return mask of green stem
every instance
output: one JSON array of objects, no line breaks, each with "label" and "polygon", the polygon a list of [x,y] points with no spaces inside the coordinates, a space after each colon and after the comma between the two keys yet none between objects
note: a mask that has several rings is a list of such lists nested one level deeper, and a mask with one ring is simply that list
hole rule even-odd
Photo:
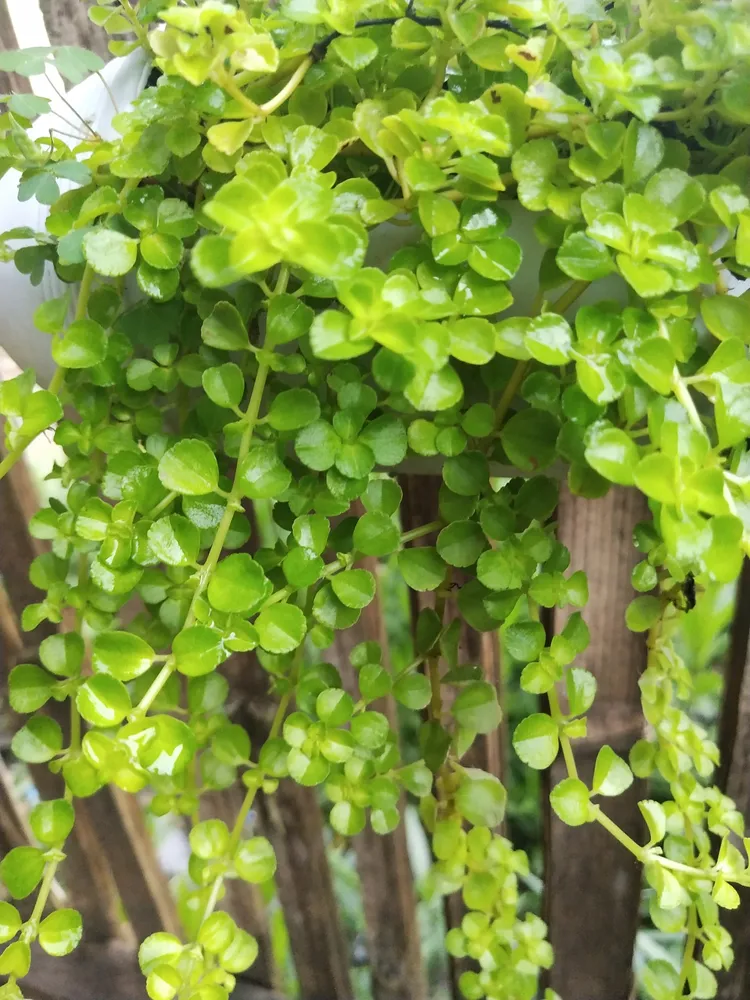
[{"label": "green stem", "polygon": [[688,913],[688,922],[687,933],[680,972],[679,986],[677,996],[682,998],[688,980],[690,968],[693,961],[695,947],[699,929],[696,909],[695,905],[690,905]]},{"label": "green stem", "polygon": [[[249,451],[258,418],[264,390],[269,371],[268,364],[260,364],[257,373],[248,407],[244,417],[246,425],[239,446],[235,476],[226,507],[207,557],[200,570],[198,582],[191,601],[183,628],[188,628],[195,622],[198,603],[219,560],[236,511],[240,509],[242,492],[239,473],[243,460]],[[139,704],[130,715],[131,720],[143,716],[165,685],[176,668],[172,657],[169,658]]]},{"label": "green stem", "polygon": [[148,38],[148,33],[139,20],[136,12],[129,0],[120,0],[121,5],[125,16],[131,24],[138,40],[150,56],[151,50]]},{"label": "green stem", "polygon": [[595,806],[593,818],[612,834],[612,836],[637,858],[642,863],[644,859],[644,849],[640,846],[601,810],[599,806]]},{"label": "green stem", "polygon": [[[560,732],[560,744],[569,777],[578,778],[578,773],[570,738],[565,734]],[[559,698],[555,686],[548,693],[548,697],[551,716],[560,726],[564,718],[560,705]]]},{"label": "green stem", "polygon": [[300,84],[311,67],[314,63],[313,56],[307,56],[300,64],[290,78],[286,85],[271,99],[260,106],[261,112],[265,115],[270,115],[286,101],[294,92]]},{"label": "green stem", "polygon": [[401,544],[405,544],[409,542],[420,538],[440,529],[444,526],[442,520],[436,520],[402,533],[401,538]]}]

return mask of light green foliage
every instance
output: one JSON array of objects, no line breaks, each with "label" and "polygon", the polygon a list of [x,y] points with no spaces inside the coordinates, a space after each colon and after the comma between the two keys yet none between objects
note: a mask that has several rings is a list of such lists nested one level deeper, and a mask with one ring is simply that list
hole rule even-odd
[{"label": "light green foliage", "polygon": [[[496,690],[476,665],[459,661],[460,625],[501,635],[527,694],[549,702],[513,728],[514,752],[529,768],[546,769],[561,755],[567,774],[551,791],[551,807],[569,825],[602,822],[645,866],[655,926],[689,934],[681,973],[659,959],[647,963],[642,985],[651,1000],[709,997],[732,952],[717,910],[739,904],[734,884],[750,884],[743,859],[729,839],[744,833],[739,812],[710,782],[719,751],[683,708],[692,679],[671,641],[697,590],[731,585],[750,546],[749,298],[727,294],[727,272],[750,278],[750,184],[746,157],[750,47],[743,5],[677,0],[635,16],[629,2],[516,0],[512,3],[193,2],[100,0],[89,16],[110,34],[115,55],[146,47],[163,78],[116,118],[113,142],[32,139],[26,126],[48,103],[35,95],[12,95],[0,120],[3,167],[20,173],[19,197],[50,207],[45,232],[21,229],[2,234],[0,253],[38,285],[47,266],[81,292],[44,303],[34,316],[59,367],[49,390],[36,390],[31,370],[0,384],[8,470],[31,440],[51,427],[66,459],[54,471],[62,496],[32,518],[31,532],[50,546],[30,567],[40,600],[24,611],[23,628],[74,620],[76,627],[42,642],[37,663],[16,665],[9,678],[9,705],[28,716],[11,744],[19,759],[63,773],[65,797],[36,805],[29,822],[40,846],[16,848],[0,863],[0,877],[14,900],[35,893],[42,913],[75,817],[75,801],[109,782],[132,794],[151,788],[153,813],[197,817],[202,793],[242,783],[247,797],[235,824],[193,819],[184,940],[158,932],[142,943],[139,956],[150,1000],[225,998],[259,947],[219,906],[225,878],[268,884],[277,869],[273,847],[244,823],[259,789],[271,796],[282,779],[322,789],[338,836],[394,830],[403,792],[419,797],[436,860],[427,885],[434,895],[461,891],[467,914],[445,942],[450,954],[474,961],[459,983],[466,1000],[531,1000],[552,957],[542,920],[516,911],[527,858],[495,831],[505,814],[506,792],[497,777],[464,765],[468,748],[502,721]],[[575,741],[584,736],[597,680],[576,661],[588,645],[586,576],[553,534],[561,470],[572,493],[597,499],[614,483],[646,494],[654,520],[638,527],[628,627],[648,635],[648,664],[639,682],[650,735],[629,750],[601,748],[589,788],[575,769]],[[390,559],[410,589],[435,595],[417,619],[413,660],[392,671],[376,642],[355,645],[348,664],[327,662],[336,633],[374,613],[381,557]],[[36,940],[50,955],[66,955],[81,938],[80,916],[67,908],[24,924],[12,903],[1,903],[1,968],[12,1000]],[[267,742],[256,748],[228,712],[223,664],[234,654],[255,654],[278,706]],[[650,841],[637,845],[608,819],[605,800],[655,772],[669,785],[670,801],[641,803]],[[404,530],[398,473],[426,461],[441,471],[437,521]],[[52,63],[71,82],[101,66],[89,52],[59,47],[0,54],[0,69],[34,76]],[[406,765],[380,699],[390,694],[418,720],[421,759]],[[515,220],[529,212],[543,253],[537,275]],[[70,702],[75,721],[69,741],[45,708],[50,701]],[[539,287],[527,315],[508,315],[515,288]],[[251,536],[250,505],[272,511],[264,543]],[[558,635],[549,637],[539,619],[539,607],[570,614]]]}]

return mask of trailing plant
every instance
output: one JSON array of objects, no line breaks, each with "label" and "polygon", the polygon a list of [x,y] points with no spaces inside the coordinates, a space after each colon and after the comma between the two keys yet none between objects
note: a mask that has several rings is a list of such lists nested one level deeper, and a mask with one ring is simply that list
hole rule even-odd
[{"label": "trailing plant", "polygon": [[[681,708],[691,680],[671,641],[697,586],[735,579],[750,538],[749,298],[727,293],[734,276],[750,277],[750,24],[746,1],[451,0],[441,3],[284,0],[274,7],[251,1],[111,0],[91,9],[91,18],[115,36],[113,52],[148,49],[160,78],[113,120],[120,139],[28,133],[44,100],[12,96],[2,119],[2,168],[20,170],[19,197],[50,205],[46,230],[6,232],[4,250],[36,284],[48,266],[79,292],[42,304],[35,317],[59,368],[48,390],[34,391],[33,371],[0,385],[0,411],[7,416],[5,474],[35,436],[50,426],[67,459],[54,472],[66,494],[32,517],[31,532],[52,544],[30,572],[43,597],[23,613],[26,630],[74,611],[76,627],[43,640],[37,663],[16,665],[9,680],[11,706],[30,716],[12,740],[17,757],[62,773],[65,797],[36,805],[29,819],[40,846],[15,848],[0,863],[0,876],[14,899],[37,895],[28,921],[8,902],[0,904],[2,998],[20,998],[34,940],[54,956],[69,953],[81,938],[81,918],[70,908],[42,915],[75,818],[75,803],[109,782],[131,793],[153,789],[152,809],[192,817],[189,897],[183,939],[161,932],[142,942],[140,960],[151,1000],[223,1000],[257,955],[258,943],[220,908],[226,880],[268,881],[277,867],[270,841],[245,829],[255,798],[285,781],[324,786],[338,834],[394,830],[402,790],[419,797],[436,859],[431,884],[440,893],[462,892],[468,913],[446,942],[451,954],[476,960],[460,981],[467,1000],[530,1000],[553,957],[540,918],[516,914],[517,880],[528,862],[499,832],[507,795],[497,777],[461,763],[472,741],[501,722],[496,690],[457,653],[459,626],[500,631],[513,657],[526,663],[520,685],[547,702],[514,730],[514,750],[530,768],[545,769],[562,753],[569,775],[551,791],[552,809],[567,824],[601,823],[643,865],[657,928],[686,934],[682,966],[649,962],[643,985],[653,1000],[714,996],[716,972],[732,963],[731,940],[718,919],[750,877],[733,837],[742,837],[742,816],[711,782],[717,748]],[[547,637],[538,609],[586,607],[586,577],[553,533],[560,466],[573,494],[600,498],[614,483],[643,491],[654,519],[638,526],[629,628],[648,634],[648,666],[640,681],[648,732],[625,760],[604,746],[590,787],[578,775],[574,751],[597,691],[594,676],[575,662],[590,641],[584,611],[574,609],[558,636]],[[435,595],[416,623],[415,660],[394,677],[373,641],[353,649],[358,695],[351,695],[324,652],[376,596],[372,560],[394,556],[409,588]],[[227,683],[219,669],[232,653],[255,651],[279,706],[261,746],[227,716]],[[402,531],[398,474],[406,459],[442,470],[438,520]],[[650,837],[636,844],[599,803],[657,771],[669,783],[671,802],[640,802]],[[421,761],[405,766],[387,717],[369,706],[385,693],[425,715],[420,731]],[[64,71],[97,70],[95,58],[56,49],[2,55],[1,67],[34,74],[51,59]],[[200,796],[239,780],[248,791],[234,827],[197,817]],[[277,543],[248,549],[254,502],[272,503]],[[514,231],[531,219],[542,263],[530,273]],[[525,315],[514,314],[510,280],[539,289]],[[43,708],[69,703],[69,732]],[[457,593],[458,620],[446,613],[448,593]]]}]

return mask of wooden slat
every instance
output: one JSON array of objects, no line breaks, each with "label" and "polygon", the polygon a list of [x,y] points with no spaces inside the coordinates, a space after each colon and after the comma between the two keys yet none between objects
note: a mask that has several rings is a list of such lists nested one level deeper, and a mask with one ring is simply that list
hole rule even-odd
[{"label": "wooden slat", "polygon": [[[146,997],[144,980],[132,951],[113,944],[94,948],[81,946],[68,956],[61,958],[50,957],[35,946],[29,975],[22,980],[24,994],[39,1000],[137,1000]],[[232,994],[233,1000],[284,1000],[279,994],[239,980]]]},{"label": "wooden slat", "polygon": [[[630,583],[630,572],[638,557],[632,543],[633,525],[649,516],[645,500],[636,490],[615,489],[598,501],[576,498],[563,489],[559,507],[559,538],[571,551],[571,568],[586,570],[589,582],[589,602],[583,614],[592,634],[589,649],[576,661],[597,676],[598,696],[588,717],[588,736],[573,745],[582,780],[590,784],[596,755],[604,743],[624,757],[643,729],[637,678],[647,662],[645,639],[628,631],[624,621],[625,608],[634,595]],[[632,856],[597,823],[571,829],[552,815],[545,795],[546,825],[545,908],[555,959],[549,983],[560,995],[578,1000],[629,1000],[632,988],[632,957],[640,901],[641,869]],[[642,791],[638,781],[625,794],[601,804],[607,813],[632,837],[642,843],[642,823],[637,803]],[[547,790],[567,774],[561,760],[552,767]],[[558,631],[567,615],[554,615]]]},{"label": "wooden slat", "polygon": [[[5,0],[0,0],[0,51],[9,51],[18,48],[16,37]],[[0,93],[4,94],[11,92],[28,93],[31,89],[29,81],[26,77],[13,73],[0,72]]]},{"label": "wooden slat", "polygon": [[129,922],[138,942],[160,929],[180,935],[181,927],[167,879],[159,864],[155,849],[140,806],[135,796],[125,793],[114,786],[106,786],[85,802],[87,811],[101,842],[105,848],[113,880]]},{"label": "wooden slat", "polygon": [[[369,825],[353,840],[361,886],[374,1000],[420,1000],[427,995],[420,955],[419,935],[416,918],[416,900],[408,853],[401,801],[402,821],[394,832],[386,836],[375,834]],[[326,654],[338,667],[350,689],[357,689],[348,657],[356,644],[369,640],[379,642],[384,652],[384,664],[387,665],[388,646],[380,597],[376,597],[363,611],[357,624],[346,630],[337,632],[334,644]],[[396,704],[392,696],[373,703],[369,707],[386,715],[394,729],[398,729]],[[376,559],[365,559],[360,565],[373,573],[379,582],[378,595],[381,591],[381,566]]]},{"label": "wooden slat", "polygon": [[[502,688],[501,652],[497,632],[477,632],[462,621],[459,642],[459,659],[461,663],[479,665],[486,680],[496,688],[501,705],[503,700]],[[439,518],[438,494],[443,479],[438,476],[404,476],[399,479],[404,495],[402,510],[403,528],[408,531]],[[505,783],[507,755],[507,732],[504,724],[492,733],[478,736],[463,759],[467,766],[480,768],[498,777]],[[456,892],[445,899],[445,915],[448,928],[458,927],[466,911],[461,895]],[[458,982],[462,973],[477,966],[470,960],[450,957],[449,961],[453,994],[457,999],[461,997]],[[421,608],[434,606],[434,595],[411,593],[413,612],[415,616]],[[447,618],[459,617],[455,601],[447,601]],[[453,570],[453,582],[462,583],[466,578],[459,570]],[[434,544],[434,538],[429,537],[410,544]],[[450,703],[450,691],[444,693],[445,705]]]},{"label": "wooden slat", "polygon": [[[273,795],[259,798],[259,810],[263,827],[273,844],[278,860],[276,879],[279,898],[283,909],[302,1000],[351,1000],[352,992],[349,971],[349,951],[342,930],[326,854],[323,821],[315,789],[300,786],[290,780],[282,780]],[[228,670],[234,695],[243,702],[236,719],[247,727],[254,747],[259,748],[267,737],[278,700],[267,694],[269,678],[252,655],[235,656]]]},{"label": "wooden slat", "polygon": [[[750,830],[750,670],[747,666],[750,662],[750,563],[746,559],[739,583],[730,649],[725,676],[724,707],[720,737],[722,759],[719,784],[735,801],[745,820],[746,830]],[[733,936],[735,960],[729,971],[720,976],[719,1000],[745,1000],[750,994],[750,889],[738,887],[742,903],[738,909],[721,911],[722,923]],[[742,850],[741,842],[736,845]]]},{"label": "wooden slat", "polygon": [[108,37],[104,30],[91,22],[87,15],[88,8],[94,5],[86,0],[39,0],[40,6],[51,45],[71,45],[80,46],[95,52],[107,61],[111,57],[108,48]]},{"label": "wooden slat", "polygon": [[[269,988],[276,985],[270,932],[265,906],[258,886],[252,885],[238,879],[225,881],[225,895],[220,902],[220,908],[227,911],[240,926],[255,936],[259,944],[259,956],[244,977],[256,984]],[[216,818],[224,821],[231,830],[244,798],[245,789],[238,784],[222,792],[204,792],[201,796],[201,819]]]}]

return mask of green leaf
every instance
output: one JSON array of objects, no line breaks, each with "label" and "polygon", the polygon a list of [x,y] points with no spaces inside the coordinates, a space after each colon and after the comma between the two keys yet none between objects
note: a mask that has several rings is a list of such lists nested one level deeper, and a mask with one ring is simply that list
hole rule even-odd
[{"label": "green leaf", "polygon": [[705,193],[699,181],[691,177],[682,170],[674,168],[666,168],[651,176],[643,193],[648,200],[668,211],[673,218],[675,227],[683,224],[699,212],[705,201]]},{"label": "green leaf", "polygon": [[428,705],[431,699],[431,686],[429,680],[424,674],[415,673],[405,675],[397,680],[393,686],[393,695],[399,703],[412,710],[422,710]]},{"label": "green leaf", "polygon": [[6,901],[0,901],[0,943],[5,943],[11,940],[20,931],[22,924],[21,917],[16,907]]},{"label": "green leaf", "polygon": [[116,231],[99,227],[88,232],[83,238],[83,251],[86,261],[98,274],[109,277],[119,277],[128,273],[136,264],[138,249],[138,241]]},{"label": "green leaf", "polygon": [[555,455],[555,444],[559,429],[558,422],[553,415],[544,411],[529,408],[518,412],[507,421],[501,432],[501,442],[506,453],[511,462],[522,470],[531,471],[543,468],[551,463]]},{"label": "green leaf", "polygon": [[481,528],[475,521],[463,520],[458,520],[449,525],[439,533],[436,545],[437,551],[441,558],[449,565],[462,568],[471,567],[489,546],[486,538]]},{"label": "green leaf", "polygon": [[81,939],[83,931],[81,915],[76,909],[65,908],[52,913],[43,920],[39,926],[38,939],[42,948],[46,953],[55,957],[61,957],[71,953],[78,945]]},{"label": "green leaf", "polygon": [[664,141],[659,131],[654,127],[632,119],[629,124],[626,133],[623,150],[623,175],[625,186],[629,188],[636,187],[651,174],[656,170],[662,160],[664,153]]},{"label": "green leaf", "polygon": [[596,759],[592,789],[593,793],[609,796],[616,796],[621,794],[633,783],[633,775],[627,764],[608,746],[603,746],[599,752]]},{"label": "green leaf", "polygon": [[200,548],[200,534],[198,528],[186,518],[179,515],[171,515],[159,519],[150,526],[147,533],[149,547],[158,560],[172,566],[188,566],[196,563]]},{"label": "green leaf", "polygon": [[353,541],[355,549],[367,556],[385,556],[390,554],[398,548],[400,537],[399,530],[390,517],[380,512],[369,512],[358,519],[353,534]]},{"label": "green leaf", "polygon": [[254,445],[240,463],[237,475],[237,480],[245,495],[253,499],[276,498],[290,486],[292,479],[291,474],[280,458],[276,445],[269,443]]},{"label": "green leaf", "polygon": [[667,823],[665,810],[661,804],[652,800],[642,800],[637,803],[649,829],[649,847],[662,841],[666,834]]},{"label": "green leaf", "polygon": [[477,768],[464,768],[461,773],[461,782],[455,796],[455,802],[458,812],[466,821],[475,826],[497,827],[502,823],[505,813],[507,798],[506,790],[498,778]]},{"label": "green leaf", "polygon": [[23,899],[30,895],[41,881],[45,866],[45,862],[43,852],[37,848],[22,846],[10,850],[0,862],[0,878],[14,899]]},{"label": "green leaf", "polygon": [[27,763],[39,764],[49,761],[61,751],[63,743],[62,731],[57,722],[47,716],[37,715],[30,718],[14,735],[11,742],[11,749],[17,758]]},{"label": "green leaf", "polygon": [[76,694],[76,707],[83,718],[92,725],[102,727],[110,727],[119,724],[131,710],[132,706],[129,694],[123,683],[115,677],[105,674],[96,674],[85,681]]},{"label": "green leaf", "polygon": [[249,337],[246,325],[236,307],[227,301],[220,301],[214,307],[211,313],[204,321],[201,328],[201,335],[203,342],[212,347],[229,351],[245,351],[250,349]]},{"label": "green leaf", "polygon": [[558,726],[549,715],[538,713],[527,717],[516,727],[513,737],[513,745],[520,759],[529,766],[541,770],[550,766],[557,756],[559,747],[559,739]]},{"label": "green leaf", "polygon": [[591,426],[587,432],[585,453],[586,461],[604,478],[621,485],[634,485],[634,471],[639,459],[638,448],[629,435],[621,429],[599,422]]},{"label": "green leaf", "polygon": [[266,346],[270,348],[293,341],[302,337],[309,331],[315,312],[307,305],[301,302],[298,297],[288,294],[274,296],[269,303],[266,324]]},{"label": "green leaf", "polygon": [[574,667],[566,672],[565,676],[569,710],[571,717],[585,714],[593,703],[596,695],[597,683],[595,676],[583,668]]},{"label": "green leaf", "polygon": [[545,365],[563,365],[569,360],[572,343],[572,332],[570,326],[564,318],[554,313],[546,313],[529,321],[524,338],[524,342],[529,352],[534,359]]},{"label": "green leaf", "polygon": [[120,631],[103,632],[95,638],[92,649],[92,667],[95,672],[111,675],[121,681],[128,682],[142,675],[151,667],[155,654],[150,645],[141,638],[131,633]]},{"label": "green leaf", "polygon": [[165,452],[159,462],[158,471],[159,479],[168,490],[189,496],[199,496],[215,492],[218,486],[219,469],[215,454],[205,442],[198,439],[186,438],[178,442]]},{"label": "green leaf", "polygon": [[475,681],[462,688],[451,706],[451,712],[460,726],[471,731],[485,734],[493,731],[499,726],[502,714],[499,706],[495,689],[490,683],[483,681]]},{"label": "green leaf", "polygon": [[448,488],[455,494],[468,497],[480,494],[489,485],[489,469],[487,461],[484,455],[476,451],[472,451],[447,459],[443,466],[443,480]]},{"label": "green leaf", "polygon": [[172,649],[175,665],[180,672],[190,677],[197,677],[210,673],[227,658],[228,653],[224,647],[221,634],[216,630],[204,625],[196,625],[184,629],[174,637]]},{"label": "green leaf", "polygon": [[701,315],[710,332],[722,341],[731,338],[738,338],[745,343],[750,343],[750,300],[739,298],[724,294],[719,294],[709,297],[703,298],[701,302]]},{"label": "green leaf", "polygon": [[648,631],[660,619],[662,612],[662,605],[660,599],[651,595],[642,595],[632,600],[626,610],[626,624],[631,631],[638,632]]},{"label": "green leaf", "polygon": [[295,452],[302,463],[315,471],[324,471],[330,468],[334,463],[342,444],[341,439],[329,422],[323,420],[317,420],[300,430],[295,440]]},{"label": "green leaf", "polygon": [[304,639],[307,629],[306,617],[298,607],[288,604],[273,605],[261,612],[255,622],[262,648],[270,653],[282,654],[290,652],[298,647]]},{"label": "green leaf", "polygon": [[589,821],[591,808],[588,788],[580,779],[571,777],[563,780],[554,787],[550,794],[550,803],[557,816],[565,823],[570,826],[580,826]]},{"label": "green leaf", "polygon": [[540,622],[532,621],[517,622],[507,626],[503,629],[503,638],[505,646],[512,657],[520,662],[530,662],[538,658],[545,644],[545,632],[544,627]]},{"label": "green leaf", "polygon": [[232,362],[208,369],[202,373],[202,385],[208,397],[217,405],[224,408],[235,409],[239,406],[245,392],[245,380],[241,368]]},{"label": "green leaf", "polygon": [[422,591],[429,591],[434,590],[441,585],[445,577],[446,569],[445,563],[434,547],[428,546],[419,546],[403,550],[398,555],[398,568],[408,587],[413,590]]},{"label": "green leaf", "polygon": [[258,836],[245,841],[241,841],[234,855],[233,862],[238,876],[245,881],[253,884],[257,884],[265,882],[272,878],[276,871],[277,863],[274,850],[268,838]]},{"label": "green leaf", "polygon": [[78,369],[89,368],[100,363],[105,359],[107,351],[107,336],[103,328],[93,320],[83,319],[75,321],[68,326],[62,338],[53,342],[52,349],[53,360],[63,368]]},{"label": "green leaf", "polygon": [[368,570],[356,569],[347,571],[334,575],[331,579],[331,585],[334,592],[340,601],[349,608],[364,608],[372,601],[375,596],[376,585],[374,576]]},{"label": "green leaf", "polygon": [[275,396],[271,404],[267,418],[271,427],[282,432],[298,430],[311,424],[319,419],[321,410],[318,398],[310,389],[296,388],[284,391]]},{"label": "green leaf", "polygon": [[235,553],[220,561],[211,576],[207,590],[207,596],[212,606],[221,612],[242,614],[249,611],[266,595],[267,581],[261,566],[248,553]]},{"label": "green leaf", "polygon": [[53,799],[37,803],[29,815],[29,823],[36,838],[45,845],[56,845],[64,843],[73,828],[75,817],[75,812],[72,804],[65,799]]},{"label": "green leaf", "polygon": [[39,648],[40,661],[52,673],[62,677],[73,677],[79,674],[85,653],[85,645],[82,636],[75,632],[67,632],[53,635],[43,640]]},{"label": "green leaf", "polygon": [[34,664],[20,664],[12,669],[8,681],[8,690],[10,707],[17,713],[28,714],[36,711],[46,703],[52,695],[54,681],[46,671]]},{"label": "green leaf", "polygon": [[589,236],[585,232],[577,231],[567,236],[556,255],[556,262],[561,271],[569,277],[581,281],[595,281],[606,276],[614,271],[614,265],[607,247]]},{"label": "green leaf", "polygon": [[385,744],[390,733],[390,728],[387,717],[378,712],[367,711],[353,717],[350,728],[356,743],[368,750],[376,751],[381,749]]},{"label": "green leaf", "polygon": [[375,41],[369,38],[359,37],[338,37],[330,45],[329,52],[348,67],[356,72],[368,66],[378,55],[378,47]]}]

